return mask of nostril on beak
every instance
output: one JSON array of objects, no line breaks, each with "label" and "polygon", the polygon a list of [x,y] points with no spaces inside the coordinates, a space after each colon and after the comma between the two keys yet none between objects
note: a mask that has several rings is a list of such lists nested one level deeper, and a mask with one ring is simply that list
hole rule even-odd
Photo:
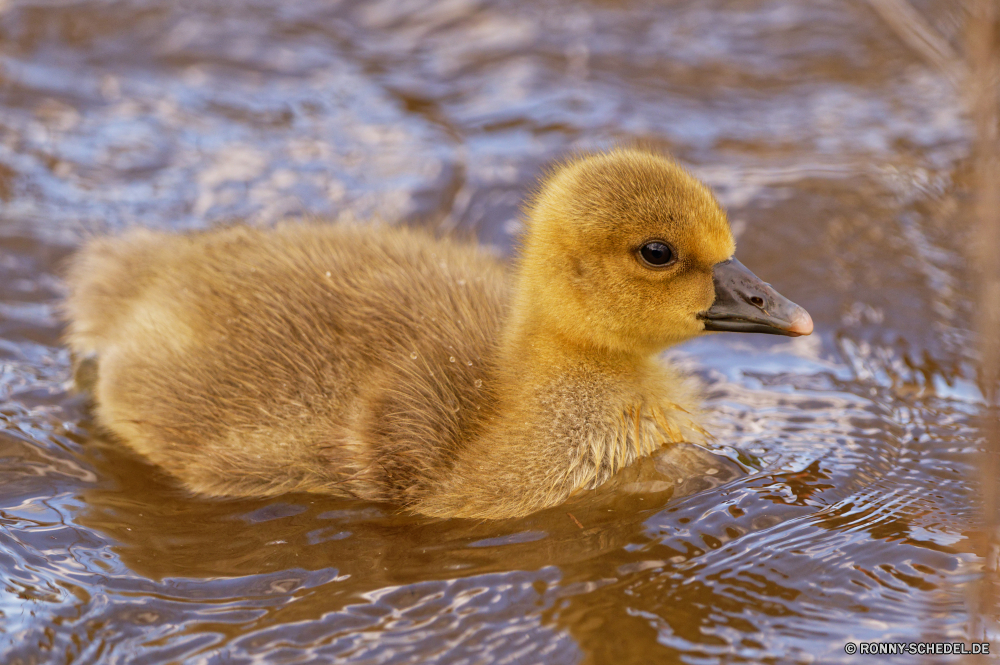
[{"label": "nostril on beak", "polygon": [[764,305],[764,299],[758,296],[754,296],[750,298],[750,303],[759,308],[762,308]]}]

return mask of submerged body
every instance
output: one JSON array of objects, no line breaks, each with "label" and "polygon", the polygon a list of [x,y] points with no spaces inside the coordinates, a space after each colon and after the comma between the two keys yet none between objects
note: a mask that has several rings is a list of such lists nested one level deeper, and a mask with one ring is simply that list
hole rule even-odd
[{"label": "submerged body", "polygon": [[[269,230],[235,227],[184,236],[136,230],[117,238],[96,239],[75,257],[69,274],[68,343],[77,358],[93,358],[98,370],[92,388],[98,422],[195,492],[218,496],[262,496],[294,491],[320,492],[393,502],[423,515],[498,518],[522,515],[561,502],[578,490],[596,487],[636,459],[672,442],[699,440],[696,390],[656,357],[661,348],[700,333],[712,322],[719,272],[734,250],[725,216],[703,186],[664,158],[630,150],[573,161],[552,175],[529,211],[528,229],[516,269],[508,273],[496,258],[476,247],[397,227],[291,223]],[[785,326],[796,335],[804,331],[801,320]]]}]

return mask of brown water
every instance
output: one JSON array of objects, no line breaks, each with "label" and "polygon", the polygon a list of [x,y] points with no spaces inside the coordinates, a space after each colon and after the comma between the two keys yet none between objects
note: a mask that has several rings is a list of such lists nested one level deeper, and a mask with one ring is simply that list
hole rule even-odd
[{"label": "brown water", "polygon": [[[975,553],[975,415],[980,400],[969,355],[970,296],[960,215],[969,131],[948,83],[903,46],[864,2],[774,0],[641,2],[637,1],[315,0],[0,0],[0,663],[447,663],[856,662],[843,652],[846,641],[964,639],[969,589],[983,560]],[[59,343],[60,263],[85,235],[135,224],[183,229],[243,218],[262,225],[292,214],[382,216],[466,232],[509,252],[519,203],[545,162],[571,151],[637,137],[669,149],[718,190],[738,232],[741,260],[813,313],[818,333],[805,339],[715,334],[675,351],[708,382],[718,448],[755,468],[749,475],[708,481],[683,498],[631,494],[500,523],[441,522],[397,515],[390,507],[304,496],[221,503],[187,497],[156,471],[98,436],[80,399],[67,392],[68,356]],[[948,2],[917,4],[945,32],[957,29]]]}]

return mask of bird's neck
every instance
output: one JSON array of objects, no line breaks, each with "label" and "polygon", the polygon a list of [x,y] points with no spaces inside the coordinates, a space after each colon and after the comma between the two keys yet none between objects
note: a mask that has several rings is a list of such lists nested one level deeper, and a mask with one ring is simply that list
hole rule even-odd
[{"label": "bird's neck", "polygon": [[511,376],[535,377],[557,373],[573,368],[626,375],[635,373],[652,361],[654,354],[595,343],[588,339],[582,339],[573,334],[574,329],[564,327],[544,316],[520,316],[515,312],[509,321],[501,341],[500,352],[501,361],[506,368],[514,368]]},{"label": "bird's neck", "polygon": [[[637,348],[609,332],[600,317],[583,303],[575,302],[579,296],[565,286],[558,277],[549,280],[550,288],[538,288],[538,276],[545,273],[526,262],[521,265],[522,270],[516,281],[508,315],[500,340],[500,356],[507,367],[529,364],[533,367],[595,366],[616,368],[621,372],[647,365],[662,349]],[[534,279],[527,279],[525,273],[533,271]]]}]

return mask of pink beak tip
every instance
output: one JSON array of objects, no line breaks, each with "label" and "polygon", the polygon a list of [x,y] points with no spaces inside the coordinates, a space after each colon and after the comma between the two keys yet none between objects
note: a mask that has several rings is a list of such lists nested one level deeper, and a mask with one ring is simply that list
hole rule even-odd
[{"label": "pink beak tip", "polygon": [[788,332],[801,336],[809,335],[813,332],[814,326],[811,316],[805,309],[801,308],[793,318],[789,327]]}]

